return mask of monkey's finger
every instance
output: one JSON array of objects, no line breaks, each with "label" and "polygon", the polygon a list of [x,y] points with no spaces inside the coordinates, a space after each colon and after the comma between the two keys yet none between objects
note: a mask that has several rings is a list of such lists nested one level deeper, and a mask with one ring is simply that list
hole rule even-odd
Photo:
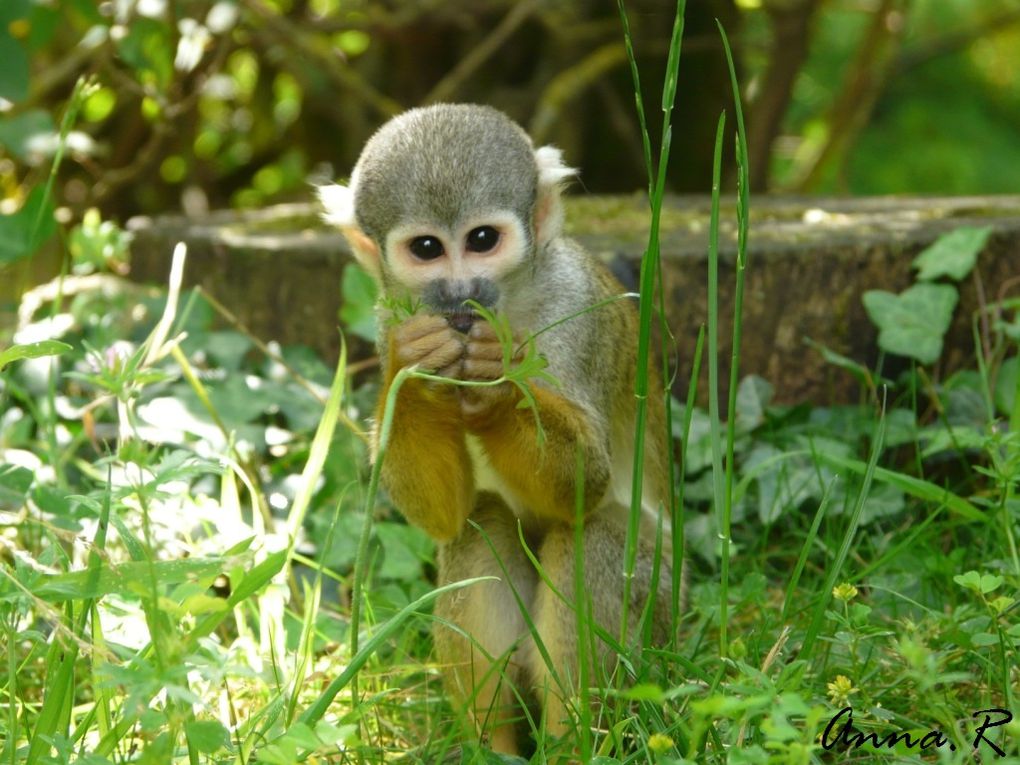
[{"label": "monkey's finger", "polygon": [[440,376],[455,379],[463,379],[463,359],[459,356],[454,362],[437,370],[436,374]]},{"label": "monkey's finger", "polygon": [[475,340],[469,340],[466,346],[465,352],[465,356],[469,358],[488,361],[502,361],[503,357],[503,348],[501,344],[495,341],[491,342]]},{"label": "monkey's finger", "polygon": [[404,343],[419,339],[435,333],[450,330],[449,325],[444,317],[430,314],[418,314],[409,318],[397,327],[395,336]]},{"label": "monkey's finger", "polygon": [[497,335],[491,324],[483,320],[477,320],[472,326],[467,336],[472,340],[477,341],[498,341]]},{"label": "monkey's finger", "polygon": [[457,338],[451,338],[447,342],[420,358],[417,362],[423,371],[432,372],[436,370],[444,368],[460,360],[463,352],[463,344]]},{"label": "monkey's finger", "polygon": [[471,358],[465,358],[463,364],[463,379],[477,381],[488,381],[497,379],[503,376],[504,372],[502,361],[493,361]]},{"label": "monkey's finger", "polygon": [[463,353],[464,347],[464,340],[449,330],[435,332],[412,340],[407,340],[401,343],[398,348],[398,353],[405,363],[414,363],[420,361],[433,352],[441,348],[456,345],[459,354]]}]

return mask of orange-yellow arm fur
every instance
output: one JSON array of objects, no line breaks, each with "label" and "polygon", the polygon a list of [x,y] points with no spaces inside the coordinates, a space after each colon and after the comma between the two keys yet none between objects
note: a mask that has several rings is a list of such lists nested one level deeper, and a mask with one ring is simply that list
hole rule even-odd
[{"label": "orange-yellow arm fur", "polygon": [[[403,382],[397,396],[390,435],[381,470],[381,479],[395,504],[409,521],[439,541],[449,541],[457,537],[474,503],[474,481],[457,394],[452,386],[411,378]],[[382,420],[386,399],[396,373],[404,367],[417,363],[422,371],[450,374],[450,365],[458,365],[463,349],[463,338],[448,327],[444,318],[433,316],[416,316],[390,331],[384,365],[384,383],[377,409],[377,427]]]},{"label": "orange-yellow arm fur", "polygon": [[[547,521],[572,523],[575,515],[576,449],[580,448],[584,458],[585,476],[584,505],[587,511],[597,507],[606,491],[610,478],[608,446],[593,427],[583,409],[556,391],[535,385],[531,386],[544,439],[540,438],[535,412],[528,408],[517,408],[523,394],[511,382],[496,386],[461,389],[462,412],[468,432],[478,436],[494,469],[536,516]],[[467,380],[494,380],[503,375],[502,349],[490,325],[480,322],[475,324],[468,336],[462,374]]]}]

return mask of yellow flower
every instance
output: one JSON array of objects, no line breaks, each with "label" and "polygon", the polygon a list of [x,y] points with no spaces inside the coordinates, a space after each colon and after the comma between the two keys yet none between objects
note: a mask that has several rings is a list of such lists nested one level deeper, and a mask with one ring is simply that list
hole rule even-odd
[{"label": "yellow flower", "polygon": [[674,747],[674,741],[667,735],[660,733],[654,733],[648,738],[647,745],[650,750],[656,754],[662,754],[667,752]]},{"label": "yellow flower", "polygon": [[832,591],[833,597],[845,603],[847,603],[858,595],[858,589],[850,583],[844,582],[834,587]]},{"label": "yellow flower", "polygon": [[833,681],[827,684],[828,694],[832,702],[841,706],[847,705],[849,696],[858,692],[859,689],[853,686],[852,681],[847,677],[843,675],[837,675]]}]

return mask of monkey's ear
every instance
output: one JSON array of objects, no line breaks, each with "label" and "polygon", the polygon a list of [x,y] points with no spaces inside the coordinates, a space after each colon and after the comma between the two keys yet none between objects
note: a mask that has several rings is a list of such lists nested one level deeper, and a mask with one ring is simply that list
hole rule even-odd
[{"label": "monkey's ear", "polygon": [[561,233],[563,217],[562,203],[560,197],[562,188],[570,178],[576,177],[577,170],[568,166],[564,163],[561,151],[553,146],[542,146],[535,151],[535,158],[538,170],[538,191],[535,215],[535,224],[537,244],[543,246]]},{"label": "monkey's ear", "polygon": [[373,240],[357,226],[354,203],[354,192],[352,187],[335,184],[319,185],[316,190],[323,209],[323,218],[326,222],[339,227],[350,245],[358,262],[377,280],[381,277],[378,248]]}]

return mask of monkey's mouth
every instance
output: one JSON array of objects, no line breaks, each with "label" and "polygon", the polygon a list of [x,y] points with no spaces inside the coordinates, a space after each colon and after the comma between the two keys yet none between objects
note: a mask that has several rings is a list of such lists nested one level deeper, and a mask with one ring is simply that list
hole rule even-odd
[{"label": "monkey's mouth", "polygon": [[467,334],[470,330],[478,316],[476,312],[470,309],[458,309],[453,311],[449,311],[445,313],[448,324],[455,330],[463,334]]}]

